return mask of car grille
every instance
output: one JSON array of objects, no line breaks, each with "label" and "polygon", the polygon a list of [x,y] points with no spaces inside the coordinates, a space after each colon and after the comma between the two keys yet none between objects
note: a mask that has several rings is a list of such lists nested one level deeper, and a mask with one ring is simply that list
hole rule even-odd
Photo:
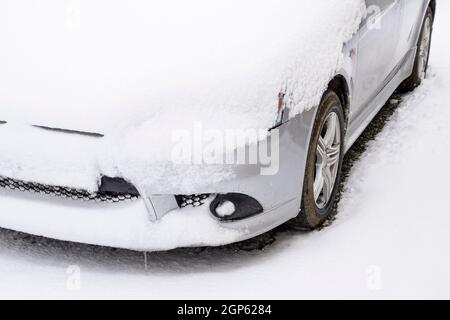
[{"label": "car grille", "polygon": [[[132,187],[125,188],[126,185],[118,186],[130,192],[101,191],[93,193],[85,190],[65,187],[46,185],[38,183],[26,182],[19,180],[4,177],[0,176],[0,188],[24,192],[29,192],[37,194],[45,195],[80,201],[88,201],[114,203],[137,200],[140,196]],[[195,194],[191,195],[179,195],[175,196],[177,203],[180,208],[193,207],[199,207],[205,204],[211,195],[209,194]],[[123,183],[127,183],[118,179],[114,179],[107,178],[108,180]],[[102,186],[105,186],[106,177],[102,178]],[[107,185],[110,189],[111,184]]]},{"label": "car grille", "polygon": [[176,198],[178,204],[180,208],[193,207],[199,207],[205,204],[208,199],[210,196],[210,194],[196,194],[194,195],[177,195]]},{"label": "car grille", "polygon": [[64,187],[52,186],[35,183],[31,183],[4,177],[0,177],[0,188],[26,192],[65,198],[75,200],[90,201],[101,202],[116,203],[124,201],[130,201],[138,199],[139,195],[132,193],[101,192],[92,193],[85,190],[82,190]]}]

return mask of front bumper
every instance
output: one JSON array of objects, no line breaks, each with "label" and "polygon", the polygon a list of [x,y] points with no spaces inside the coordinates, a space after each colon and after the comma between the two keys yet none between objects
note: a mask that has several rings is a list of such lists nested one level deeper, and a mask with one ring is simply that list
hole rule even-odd
[{"label": "front bumper", "polygon": [[[199,207],[179,208],[173,193],[167,194],[136,186],[141,197],[117,203],[86,201],[73,201],[49,196],[44,194],[22,193],[10,190],[0,190],[0,227],[61,240],[138,250],[152,251],[195,246],[217,246],[245,240],[269,231],[296,216],[300,207],[306,157],[315,109],[291,120],[279,128],[280,144],[279,171],[272,175],[262,175],[260,166],[238,166],[233,179],[216,183],[205,189],[189,191],[195,194],[209,193],[214,194],[238,193],[250,196],[258,201],[264,209],[262,213],[243,220],[228,222],[221,221],[212,215],[209,209],[209,202]],[[98,177],[105,175],[114,176],[115,172],[93,164],[92,157],[104,156],[108,153],[102,146],[100,137],[79,136],[62,132],[51,132],[37,129],[2,125],[0,129],[0,137],[16,141],[13,146],[0,144],[0,175],[5,175],[1,170],[14,173],[17,179],[52,185],[69,185],[73,188],[83,188],[92,192],[98,191]],[[14,130],[23,130],[31,135],[25,135],[21,132],[19,141],[22,145],[18,149]],[[47,142],[47,146],[40,146],[36,143],[42,134]],[[19,156],[22,161],[18,167],[13,155],[25,152]],[[53,163],[47,164],[43,160],[53,156]],[[9,163],[21,170],[11,170]],[[70,158],[81,153],[82,157]]]},{"label": "front bumper", "polygon": [[195,208],[185,208],[172,211],[156,222],[151,222],[148,218],[148,212],[143,199],[132,200],[118,203],[99,203],[72,201],[39,194],[24,193],[3,189],[0,193],[0,225],[4,228],[60,240],[143,251],[155,251],[168,250],[180,247],[218,246],[248,239],[270,230],[279,225],[281,221],[290,219],[297,208],[295,201],[288,202],[262,214],[242,221],[223,223],[213,217],[210,213],[207,205]]}]

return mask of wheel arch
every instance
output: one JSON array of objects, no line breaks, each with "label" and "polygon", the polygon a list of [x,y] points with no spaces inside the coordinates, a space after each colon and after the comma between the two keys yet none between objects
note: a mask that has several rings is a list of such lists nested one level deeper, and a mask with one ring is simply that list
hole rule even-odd
[{"label": "wheel arch", "polygon": [[349,86],[344,76],[340,75],[336,75],[329,83],[328,86],[327,91],[331,91],[335,92],[338,96],[341,102],[343,109],[345,117],[346,125],[348,125],[349,116],[350,112],[350,91]]}]

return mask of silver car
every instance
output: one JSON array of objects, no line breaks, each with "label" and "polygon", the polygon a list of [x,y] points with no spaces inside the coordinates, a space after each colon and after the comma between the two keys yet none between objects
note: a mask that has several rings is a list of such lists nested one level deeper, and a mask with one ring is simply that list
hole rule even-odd
[{"label": "silver car", "polygon": [[[204,190],[193,190],[184,194],[175,191],[170,194],[149,192],[130,182],[127,176],[112,176],[105,172],[99,177],[97,190],[77,188],[59,183],[57,179],[51,185],[42,181],[0,175],[0,185],[4,190],[0,192],[0,226],[6,228],[63,240],[141,250],[163,250],[178,247],[220,245],[241,241],[255,237],[286,223],[296,228],[310,230],[317,228],[330,216],[340,182],[343,157],[371,121],[396,90],[411,91],[419,85],[426,76],[436,4],[436,0],[366,0],[367,7],[373,9],[373,14],[365,18],[353,38],[345,44],[342,54],[346,61],[331,79],[319,105],[292,118],[288,117],[289,107],[284,105],[284,94],[279,95],[280,112],[276,127],[279,137],[279,169],[276,175],[263,175],[259,166],[241,166],[235,171],[232,179],[221,181]],[[48,126],[33,126],[49,135],[68,136],[79,135],[85,139],[100,140],[104,138],[101,134]],[[0,138],[6,139],[3,133],[10,124],[7,119],[0,119]],[[14,166],[14,159],[8,165]],[[196,212],[201,212],[201,220]]]}]

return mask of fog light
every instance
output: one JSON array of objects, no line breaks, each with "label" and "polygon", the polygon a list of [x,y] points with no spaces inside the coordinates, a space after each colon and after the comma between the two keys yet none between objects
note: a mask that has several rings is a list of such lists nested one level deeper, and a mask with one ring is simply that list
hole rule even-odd
[{"label": "fog light", "polygon": [[233,202],[226,200],[228,201],[223,201],[223,202],[219,204],[215,210],[216,214],[221,218],[226,218],[233,215],[236,211],[236,208]]},{"label": "fog light", "polygon": [[263,209],[260,203],[252,197],[242,194],[232,193],[227,194],[218,195],[211,204],[210,207],[211,213],[218,218],[223,221],[233,221],[245,219],[263,212]]}]

